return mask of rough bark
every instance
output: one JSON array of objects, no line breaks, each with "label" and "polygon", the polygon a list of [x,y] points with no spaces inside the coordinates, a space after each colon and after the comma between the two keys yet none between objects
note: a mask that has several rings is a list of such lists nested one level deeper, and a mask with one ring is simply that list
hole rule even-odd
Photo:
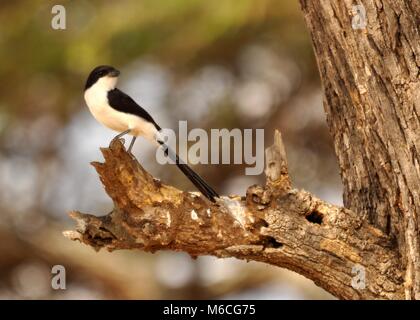
[{"label": "rough bark", "polygon": [[[420,55],[420,3],[416,1],[390,0],[363,1],[335,0],[310,1],[300,0],[302,9],[311,34],[324,91],[324,105],[330,130],[333,137],[344,186],[344,205],[396,240],[405,276],[406,299],[420,299],[420,216],[420,84],[419,77]],[[353,8],[357,4],[364,4],[367,21],[366,28],[353,30],[352,26]]]},{"label": "rough bark", "polygon": [[[305,191],[291,188],[282,140],[277,131],[274,145],[267,150],[266,159],[267,182],[265,186],[254,185],[249,188],[245,197],[223,197],[216,205],[196,193],[187,193],[161,183],[144,170],[140,164],[127,153],[119,141],[112,142],[110,148],[102,149],[105,163],[93,163],[109,196],[113,199],[115,208],[110,214],[100,217],[73,211],[71,215],[78,223],[77,231],[66,231],[65,235],[74,240],[78,240],[97,249],[140,249],[145,251],[168,250],[185,251],[194,257],[200,255],[214,255],[220,257],[233,257],[264,262],[293,270],[311,279],[317,284],[338,297],[347,299],[376,298],[403,299],[403,275],[399,269],[399,258],[395,251],[395,243],[384,233],[353,212],[324,202]],[[360,264],[366,269],[366,289],[352,288],[353,268]]]}]

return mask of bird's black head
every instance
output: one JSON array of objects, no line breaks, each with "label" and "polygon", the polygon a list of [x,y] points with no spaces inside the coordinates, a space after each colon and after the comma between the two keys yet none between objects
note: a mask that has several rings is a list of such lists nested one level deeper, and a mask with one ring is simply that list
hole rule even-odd
[{"label": "bird's black head", "polygon": [[120,73],[121,72],[111,66],[103,65],[102,65],[93,69],[89,75],[85,85],[85,90],[89,89],[92,85],[93,85],[100,79],[104,77],[118,77]]}]

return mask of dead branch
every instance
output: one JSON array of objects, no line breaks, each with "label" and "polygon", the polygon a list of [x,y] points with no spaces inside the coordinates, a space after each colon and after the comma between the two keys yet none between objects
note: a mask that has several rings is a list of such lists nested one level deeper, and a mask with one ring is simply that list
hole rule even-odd
[{"label": "dead branch", "polygon": [[[280,133],[276,131],[274,144],[266,150],[266,170],[267,182],[265,186],[255,185],[249,187],[245,197],[236,196],[222,197],[215,205],[196,193],[185,192],[164,184],[154,178],[134,159],[126,151],[119,140],[102,150],[105,159],[104,163],[93,162],[107,193],[114,202],[114,209],[109,215],[99,217],[74,211],[69,214],[77,221],[76,231],[65,231],[64,236],[91,246],[97,250],[104,248],[110,251],[118,249],[139,249],[144,251],[171,250],[188,252],[193,258],[199,255],[209,255],[259,261],[290,269],[311,279],[318,285],[338,297],[346,299],[404,299],[403,276],[399,268],[399,261],[394,249],[395,243],[389,237],[352,211],[326,203],[305,191],[292,188],[288,172],[284,147]],[[365,288],[352,285],[355,266],[362,267],[366,274]]]}]

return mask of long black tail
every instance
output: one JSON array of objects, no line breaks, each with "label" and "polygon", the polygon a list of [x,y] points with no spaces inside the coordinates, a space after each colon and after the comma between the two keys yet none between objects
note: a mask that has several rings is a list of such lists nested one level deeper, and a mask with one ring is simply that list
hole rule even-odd
[{"label": "long black tail", "polygon": [[215,198],[218,198],[219,196],[216,191],[215,191],[195,172],[181,159],[180,159],[178,155],[164,143],[160,142],[165,151],[165,154],[174,162],[175,162],[178,167],[184,174],[197,188],[201,193],[207,197],[210,201],[215,202]]}]

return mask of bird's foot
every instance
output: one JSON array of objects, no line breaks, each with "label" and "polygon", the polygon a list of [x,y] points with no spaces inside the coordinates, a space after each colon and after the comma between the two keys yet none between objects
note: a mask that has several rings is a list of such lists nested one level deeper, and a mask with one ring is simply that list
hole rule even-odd
[{"label": "bird's foot", "polygon": [[131,130],[129,129],[117,135],[111,140],[110,145],[110,146],[116,141],[120,139],[123,145],[125,144],[125,140],[122,137],[127,134],[130,133]]},{"label": "bird's foot", "polygon": [[113,138],[109,144],[110,147],[117,141],[119,140],[123,145],[125,144],[125,140],[124,138],[116,137],[114,138]]}]

